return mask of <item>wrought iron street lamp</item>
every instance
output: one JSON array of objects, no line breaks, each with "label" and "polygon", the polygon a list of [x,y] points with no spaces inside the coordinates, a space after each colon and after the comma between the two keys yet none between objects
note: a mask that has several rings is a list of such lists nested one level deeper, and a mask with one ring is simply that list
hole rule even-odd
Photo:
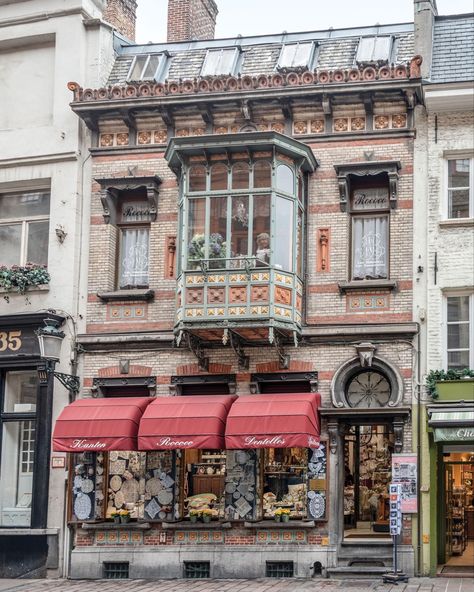
[{"label": "wrought iron street lamp", "polygon": [[65,336],[64,332],[59,329],[59,323],[56,319],[50,318],[45,318],[44,321],[45,326],[39,328],[36,332],[38,340],[41,358],[44,362],[43,366],[38,367],[38,375],[40,384],[46,384],[51,374],[58,379],[61,384],[73,395],[78,394],[80,384],[79,377],[55,371],[54,368],[60,357],[62,342]]}]

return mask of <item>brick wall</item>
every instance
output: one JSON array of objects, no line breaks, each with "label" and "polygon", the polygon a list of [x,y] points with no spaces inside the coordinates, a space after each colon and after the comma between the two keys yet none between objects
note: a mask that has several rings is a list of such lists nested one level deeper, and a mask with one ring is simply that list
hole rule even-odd
[{"label": "brick wall", "polygon": [[216,18],[218,11],[216,3],[212,0],[169,0],[168,5],[168,29],[167,38],[168,42],[182,41],[200,39],[214,39]]},{"label": "brick wall", "polygon": [[135,30],[136,18],[137,0],[108,0],[106,8],[103,15],[103,19],[111,24],[124,36],[133,41],[135,40]]}]

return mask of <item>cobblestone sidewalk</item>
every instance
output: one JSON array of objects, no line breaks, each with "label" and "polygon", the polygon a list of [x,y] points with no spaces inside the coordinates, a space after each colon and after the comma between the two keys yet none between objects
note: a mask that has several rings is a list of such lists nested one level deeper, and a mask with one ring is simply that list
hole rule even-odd
[{"label": "cobblestone sidewalk", "polygon": [[457,579],[447,579],[443,578],[431,579],[426,578],[416,579],[411,579],[409,583],[396,586],[375,581],[355,580],[345,581],[314,579],[310,580],[278,579],[242,580],[160,580],[156,581],[136,580],[101,580],[97,581],[81,580],[0,580],[0,592],[310,592],[428,592],[474,592],[474,579],[467,578]]}]

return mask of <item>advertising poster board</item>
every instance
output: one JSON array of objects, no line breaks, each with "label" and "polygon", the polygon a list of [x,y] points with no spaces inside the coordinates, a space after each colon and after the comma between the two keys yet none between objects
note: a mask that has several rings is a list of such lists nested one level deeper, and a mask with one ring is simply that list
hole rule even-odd
[{"label": "advertising poster board", "polygon": [[401,484],[401,513],[417,513],[418,509],[417,504],[417,458],[416,454],[392,454],[392,482]]}]

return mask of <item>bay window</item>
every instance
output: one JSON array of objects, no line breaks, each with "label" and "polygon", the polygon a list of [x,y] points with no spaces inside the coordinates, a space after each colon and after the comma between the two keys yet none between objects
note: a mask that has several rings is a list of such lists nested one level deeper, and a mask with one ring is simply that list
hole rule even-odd
[{"label": "bay window", "polygon": [[[210,166],[194,165],[189,167],[187,186],[182,204],[185,242],[183,249],[182,265],[189,270],[198,269],[203,265],[209,269],[244,267],[246,263],[257,267],[270,265],[285,271],[302,273],[301,261],[304,189],[302,175],[296,178],[295,167],[281,162],[277,157],[273,163],[269,160],[237,161],[231,164],[215,163]],[[293,245],[296,236],[299,245]],[[299,184],[303,186],[299,192]]]}]

